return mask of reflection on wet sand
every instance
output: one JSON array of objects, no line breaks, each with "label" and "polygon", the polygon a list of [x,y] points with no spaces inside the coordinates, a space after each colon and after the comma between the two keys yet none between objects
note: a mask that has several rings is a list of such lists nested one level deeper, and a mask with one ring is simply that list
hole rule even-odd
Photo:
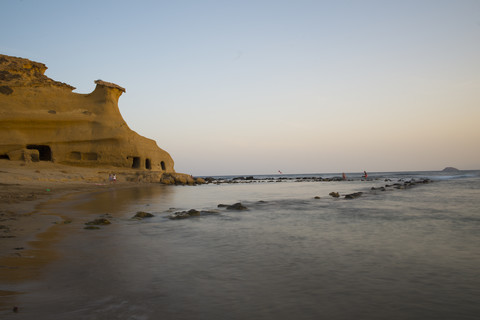
[{"label": "reflection on wet sand", "polygon": [[58,204],[48,209],[59,212],[67,208],[75,213],[90,214],[104,214],[108,213],[118,217],[120,217],[124,214],[130,213],[134,214],[136,212],[127,212],[127,209],[131,208],[132,204],[136,203],[139,207],[143,205],[148,205],[149,199],[157,199],[169,201],[175,193],[174,186],[154,185],[145,185],[126,188],[113,188],[109,190],[93,194],[87,194],[68,201]]},{"label": "reflection on wet sand", "polygon": [[86,192],[67,195],[63,197],[39,204],[33,214],[38,215],[49,215],[58,216],[61,220],[54,224],[46,230],[36,235],[34,240],[28,242],[28,246],[24,248],[18,248],[14,254],[0,258],[0,305],[0,312],[11,311],[15,303],[16,295],[25,293],[18,290],[18,286],[39,278],[47,265],[58,259],[62,258],[60,251],[57,247],[59,242],[63,240],[68,236],[83,231],[84,223],[90,219],[92,214],[111,214],[117,217],[130,214],[126,209],[132,207],[132,203],[145,204],[148,199],[156,198],[168,200],[174,192],[173,187],[158,185],[147,185],[130,187],[116,186],[108,189],[95,192]]}]

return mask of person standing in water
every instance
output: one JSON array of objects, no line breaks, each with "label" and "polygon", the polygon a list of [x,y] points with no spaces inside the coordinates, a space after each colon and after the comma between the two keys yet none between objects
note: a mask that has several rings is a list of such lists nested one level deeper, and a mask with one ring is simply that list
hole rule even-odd
[{"label": "person standing in water", "polygon": [[344,173],[342,173],[342,176],[343,180],[346,180],[346,174]]},{"label": "person standing in water", "polygon": [[366,180],[368,176],[368,175],[366,171],[364,171],[364,176],[363,176]]}]

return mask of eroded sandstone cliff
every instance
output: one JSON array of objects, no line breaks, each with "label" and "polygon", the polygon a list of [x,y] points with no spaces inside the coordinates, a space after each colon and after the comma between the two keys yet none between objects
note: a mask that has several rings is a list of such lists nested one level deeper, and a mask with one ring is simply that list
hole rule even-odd
[{"label": "eroded sandstone cliff", "polygon": [[52,80],[44,75],[47,68],[44,64],[22,58],[0,55],[0,159],[9,160],[38,161],[51,161],[56,163],[88,167],[111,166],[158,171],[166,173],[175,173],[173,160],[167,152],[158,147],[155,141],[144,137],[131,130],[122,117],[118,108],[118,101],[125,89],[113,83],[97,80],[95,90],[89,94],[80,94],[72,92],[75,88],[67,84]]}]

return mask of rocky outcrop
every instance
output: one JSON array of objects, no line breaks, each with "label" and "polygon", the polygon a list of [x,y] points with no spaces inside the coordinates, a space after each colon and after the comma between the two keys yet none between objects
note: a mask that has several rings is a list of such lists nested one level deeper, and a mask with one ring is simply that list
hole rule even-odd
[{"label": "rocky outcrop", "polygon": [[0,159],[31,161],[50,161],[62,164],[93,167],[104,166],[112,166],[174,174],[174,161],[168,153],[157,146],[156,142],[139,135],[130,129],[122,117],[118,107],[118,99],[126,90],[118,85],[100,80],[95,81],[96,87],[92,93],[80,94],[72,92],[75,88],[67,84],[53,80],[44,75],[47,68],[44,64],[10,56],[0,55]]}]

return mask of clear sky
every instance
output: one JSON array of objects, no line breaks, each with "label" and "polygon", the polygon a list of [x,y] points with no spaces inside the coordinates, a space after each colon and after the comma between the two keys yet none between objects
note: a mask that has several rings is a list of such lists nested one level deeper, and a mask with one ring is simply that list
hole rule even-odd
[{"label": "clear sky", "polygon": [[319,1],[296,0],[190,1],[106,1],[2,0],[0,8],[0,53],[26,58],[47,64],[47,77],[75,86],[78,93],[90,93],[94,88],[94,80],[101,79],[127,88],[119,102],[120,111],[131,129],[154,140],[174,158],[176,171],[198,175],[242,174],[307,173],[370,171],[440,170],[449,165],[462,169],[480,169],[480,0]]}]

